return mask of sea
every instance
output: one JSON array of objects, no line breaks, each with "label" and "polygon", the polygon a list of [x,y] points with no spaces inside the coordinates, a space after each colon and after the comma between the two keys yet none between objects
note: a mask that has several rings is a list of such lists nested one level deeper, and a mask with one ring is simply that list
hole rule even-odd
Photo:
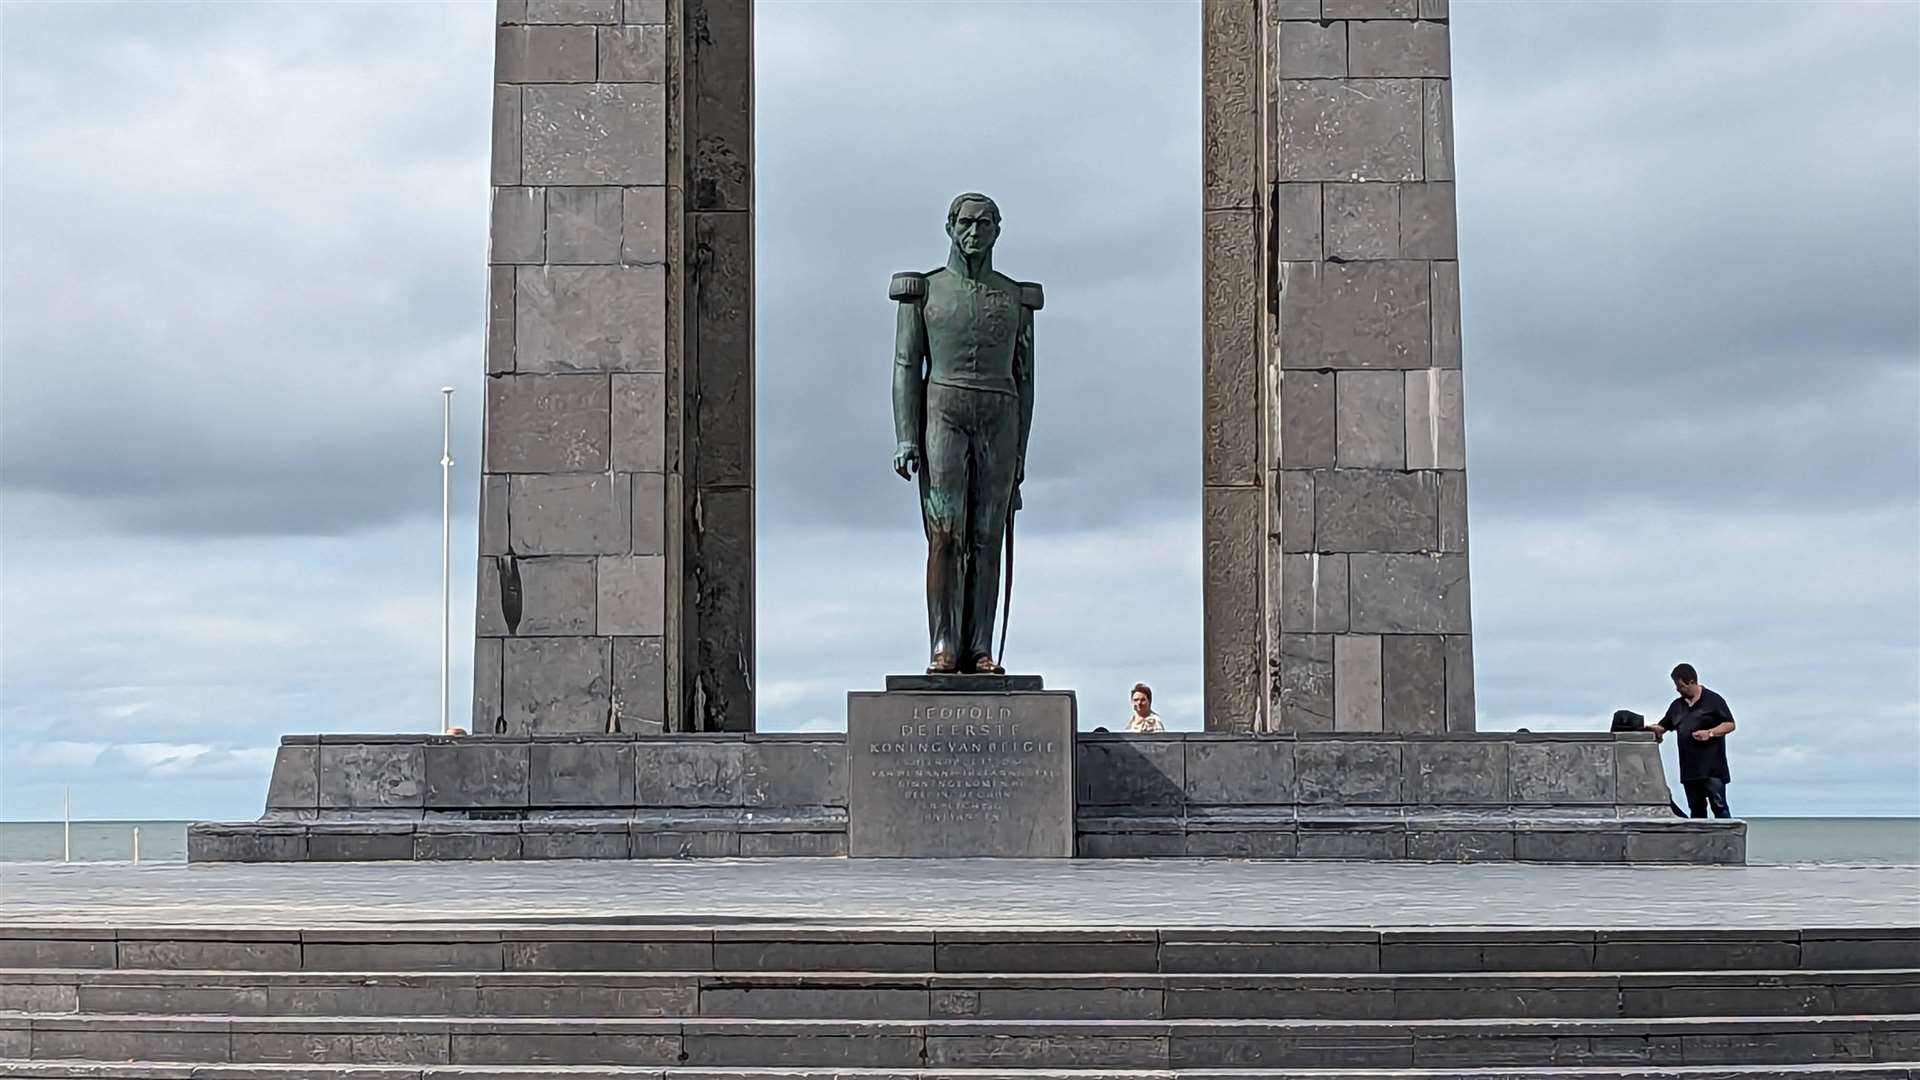
[{"label": "sea", "polygon": [[[1920,818],[1813,817],[1748,818],[1748,864],[1903,865],[1920,865]],[[135,862],[152,862],[183,862],[186,857],[186,821],[73,821],[69,830],[60,822],[0,822],[0,862]]]}]

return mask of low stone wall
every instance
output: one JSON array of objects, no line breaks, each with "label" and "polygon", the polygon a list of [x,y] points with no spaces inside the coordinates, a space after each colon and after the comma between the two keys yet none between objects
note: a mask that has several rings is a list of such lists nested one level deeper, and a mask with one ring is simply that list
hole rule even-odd
[{"label": "low stone wall", "polygon": [[1128,814],[1265,806],[1356,808],[1421,807],[1479,809],[1655,808],[1666,814],[1669,798],[1655,743],[1651,735],[1458,733],[1439,735],[1344,733],[1273,735],[1175,733],[1147,736],[1085,732],[1078,737],[1079,809],[1082,817],[1107,811]]},{"label": "low stone wall", "polygon": [[371,859],[515,859],[828,856],[846,855],[846,761],[843,735],[580,735],[448,736],[345,734],[283,737],[269,787],[266,815],[257,823],[198,824],[189,831],[189,861],[355,861]]},{"label": "low stone wall", "polygon": [[[1077,844],[1081,857],[1225,857],[1743,863],[1744,824],[1674,819],[1654,740],[1642,734],[1253,735],[1181,733],[1147,736],[1083,732],[1076,747]],[[846,854],[846,757],[843,735],[500,736],[336,735],[286,737],[278,752],[264,817],[259,822],[198,824],[188,834],[191,861],[263,861],[834,856]]]},{"label": "low stone wall", "polygon": [[534,812],[595,811],[623,812],[639,808],[846,807],[844,736],[838,735],[556,735],[482,736],[360,735],[285,736],[278,752],[267,798],[267,818],[289,820],[335,817],[343,813],[374,812],[398,818],[451,814],[512,819]]},{"label": "low stone wall", "polygon": [[1657,745],[1650,734],[1462,733],[1435,735],[1339,733],[1262,736],[1206,733],[1157,735],[1083,734],[1079,737],[1078,850],[1082,857],[1212,857],[1448,861],[1744,863],[1746,826],[1740,822],[1696,822],[1673,817]]}]

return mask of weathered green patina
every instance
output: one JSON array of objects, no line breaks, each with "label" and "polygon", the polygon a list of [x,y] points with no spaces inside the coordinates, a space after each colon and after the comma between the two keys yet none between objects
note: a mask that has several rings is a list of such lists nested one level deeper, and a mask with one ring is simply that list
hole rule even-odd
[{"label": "weathered green patina", "polygon": [[895,274],[889,292],[898,305],[893,383],[893,404],[897,444],[893,467],[904,478],[918,478],[928,549],[926,577],[931,673],[1000,673],[992,640],[1002,569],[1002,551],[1019,499],[1033,412],[1034,314],[1043,305],[1040,285],[1016,281],[992,268],[992,250],[1000,232],[1001,214],[992,199],[975,192],[954,198],[946,220],[951,246],[946,265],[930,272]]}]

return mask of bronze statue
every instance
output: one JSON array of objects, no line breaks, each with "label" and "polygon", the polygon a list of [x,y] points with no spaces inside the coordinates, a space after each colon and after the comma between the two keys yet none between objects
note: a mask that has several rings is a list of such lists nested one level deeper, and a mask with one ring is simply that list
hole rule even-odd
[{"label": "bronze statue", "polygon": [[903,479],[918,475],[923,522],[929,546],[926,576],[931,673],[1002,674],[992,642],[1004,539],[1006,546],[1007,601],[1011,599],[1012,516],[1019,506],[1033,407],[1033,314],[1043,306],[1039,284],[1015,281],[992,268],[992,250],[1000,231],[1000,212],[993,200],[977,192],[956,196],[949,208],[946,230],[952,242],[946,266],[924,273],[900,273],[891,278],[890,297],[898,303],[892,401],[897,441],[893,467]]}]

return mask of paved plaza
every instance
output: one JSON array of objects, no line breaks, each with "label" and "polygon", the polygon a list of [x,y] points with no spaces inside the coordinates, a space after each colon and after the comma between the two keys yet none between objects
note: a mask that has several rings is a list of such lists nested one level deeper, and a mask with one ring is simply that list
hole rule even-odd
[{"label": "paved plaza", "polygon": [[1575,927],[1603,929],[1671,927],[1691,920],[1729,928],[1920,926],[1920,867],[1649,867],[1488,864],[1462,865],[1207,861],[872,861],[783,859],[590,862],[130,865],[0,865],[0,926],[41,923],[276,926],[397,921],[599,920],[655,923],[744,922],[941,926]]}]

